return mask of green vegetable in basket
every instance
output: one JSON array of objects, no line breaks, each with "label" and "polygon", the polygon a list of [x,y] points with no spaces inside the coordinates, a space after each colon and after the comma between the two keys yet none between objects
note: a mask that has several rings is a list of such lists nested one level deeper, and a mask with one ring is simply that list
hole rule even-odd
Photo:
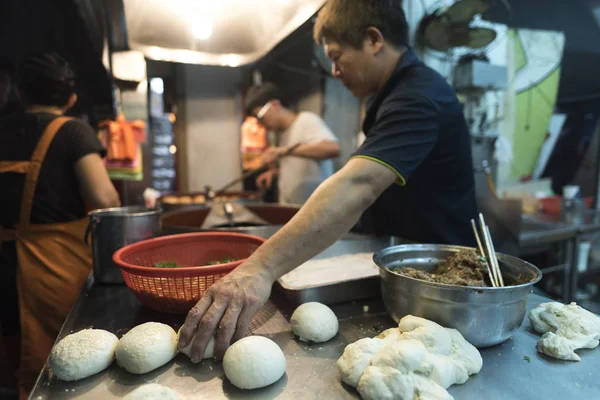
[{"label": "green vegetable in basket", "polygon": [[159,262],[152,264],[152,267],[157,268],[177,268],[182,267],[182,266],[173,261],[165,261],[163,262]]},{"label": "green vegetable in basket", "polygon": [[209,261],[207,265],[216,265],[228,263],[236,261],[241,260],[241,258],[234,258],[226,256],[220,260],[217,260]]}]

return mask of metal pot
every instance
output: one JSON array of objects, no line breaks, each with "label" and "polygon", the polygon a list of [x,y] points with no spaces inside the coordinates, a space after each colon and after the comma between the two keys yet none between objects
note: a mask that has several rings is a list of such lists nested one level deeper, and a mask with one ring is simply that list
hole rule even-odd
[{"label": "metal pot", "polygon": [[434,283],[399,275],[389,270],[401,267],[410,267],[430,272],[440,263],[453,254],[470,248],[460,246],[411,244],[390,247],[374,254],[374,261],[380,269],[382,297],[389,314],[397,323],[403,317],[409,314],[434,321],[445,327],[457,329],[468,341],[477,347],[486,347],[499,344],[507,340],[521,325],[525,317],[527,298],[532,291],[532,286],[541,280],[542,274],[538,268],[522,260],[508,255],[496,254],[506,283],[525,280],[526,284],[496,288],[466,287]]},{"label": "metal pot", "polygon": [[163,234],[173,234],[206,231],[225,231],[250,234],[264,238],[269,238],[274,234],[294,216],[300,208],[300,206],[283,205],[273,204],[248,204],[244,206],[256,215],[265,220],[269,224],[260,226],[249,226],[246,224],[238,224],[234,222],[232,225],[215,227],[208,229],[202,229],[201,226],[211,210],[205,207],[197,207],[168,212],[163,215],[161,219],[163,230]]},{"label": "metal pot", "polygon": [[[219,196],[216,200],[210,201],[202,200],[204,201],[196,200],[198,198],[205,198],[205,193],[199,192],[195,192],[191,193],[177,193],[167,194],[158,198],[157,202],[163,210],[165,212],[200,207],[204,207],[209,208],[214,203],[223,201],[223,199],[228,199],[227,201],[234,203],[248,204],[259,203],[261,200],[261,194],[258,192],[226,192]],[[184,198],[187,202],[183,202]]]},{"label": "metal pot", "polygon": [[114,284],[120,284],[124,283],[120,269],[113,263],[112,256],[119,249],[127,245],[157,236],[161,233],[160,217],[163,209],[158,208],[154,209],[138,206],[130,206],[95,210],[88,213],[89,221],[84,240],[88,243],[91,235],[94,280],[99,283]]}]

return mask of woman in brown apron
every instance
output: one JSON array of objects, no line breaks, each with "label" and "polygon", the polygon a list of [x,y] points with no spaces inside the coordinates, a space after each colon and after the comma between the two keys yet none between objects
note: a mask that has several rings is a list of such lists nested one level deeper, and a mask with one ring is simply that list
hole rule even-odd
[{"label": "woman in brown apron", "polygon": [[[52,118],[35,146],[30,160],[0,161],[0,174],[21,174],[25,176],[18,221],[14,229],[0,229],[0,241],[15,241],[17,258],[17,283],[21,336],[19,381],[21,398],[27,397],[44,365],[62,325],[88,276],[91,269],[91,250],[83,241],[87,221],[85,217],[66,222],[54,223],[31,223],[40,173],[48,154],[57,135],[72,119],[60,116],[77,100],[72,90],[68,102],[61,107],[42,105],[33,105],[28,108],[29,118],[38,118],[35,113],[44,113],[45,118]],[[95,209],[119,205],[118,199],[98,154],[91,153],[76,161],[72,171],[80,181],[84,197]],[[57,55],[37,57],[35,67],[47,65],[51,68],[58,64],[63,75],[69,64]],[[114,196],[103,196],[97,193],[106,193],[112,191]],[[37,71],[49,80],[47,71]],[[59,169],[65,165],[47,166]],[[73,88],[72,81],[65,89]],[[32,79],[37,83],[44,80]],[[100,188],[90,188],[99,184]],[[87,134],[94,131],[88,128]],[[49,112],[57,117],[48,116]],[[66,139],[63,134],[62,143]]]}]

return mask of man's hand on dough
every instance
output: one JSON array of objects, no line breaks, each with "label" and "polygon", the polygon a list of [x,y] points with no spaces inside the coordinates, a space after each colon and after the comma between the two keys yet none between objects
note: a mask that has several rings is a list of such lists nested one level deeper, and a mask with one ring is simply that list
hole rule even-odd
[{"label": "man's hand on dough", "polygon": [[185,322],[180,331],[179,348],[184,348],[195,336],[190,355],[193,362],[199,362],[212,335],[215,334],[215,358],[221,359],[232,341],[234,342],[246,336],[251,321],[256,312],[262,307],[269,297],[273,281],[266,270],[247,263],[241,265],[233,271],[212,285],[188,314]]}]

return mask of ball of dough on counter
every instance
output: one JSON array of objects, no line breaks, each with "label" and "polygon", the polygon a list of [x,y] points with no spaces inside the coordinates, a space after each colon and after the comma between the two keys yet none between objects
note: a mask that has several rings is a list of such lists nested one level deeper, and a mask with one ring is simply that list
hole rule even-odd
[{"label": "ball of dough on counter", "polygon": [[[214,356],[214,348],[215,342],[214,337],[215,336],[211,337],[203,355],[202,359],[213,358]],[[195,338],[195,334],[194,336],[190,342],[186,347],[182,348],[179,349],[180,352],[190,357],[191,349],[193,342]],[[177,333],[179,340],[180,331],[181,333],[181,327]]]},{"label": "ball of dough on counter", "polygon": [[299,306],[292,315],[291,320],[292,329],[295,335],[299,337],[301,341],[319,343],[325,342],[331,339],[338,333],[339,325],[337,317],[331,309],[322,303],[314,302],[309,302]]},{"label": "ball of dough on counter", "polygon": [[169,388],[159,384],[155,383],[149,383],[151,384],[146,384],[136,389],[127,395],[123,400],[180,400],[181,398],[176,392]]},{"label": "ball of dough on counter", "polygon": [[282,351],[278,345],[270,339],[260,336],[249,336],[238,341],[228,348],[224,356],[223,363],[224,372],[226,376],[232,384],[241,389],[255,389],[268,386],[276,382],[284,375],[286,368],[286,360]]},{"label": "ball of dough on counter", "polygon": [[116,349],[119,339],[113,334],[107,331],[98,329],[86,329],[75,333],[71,334],[62,339],[59,343],[55,345],[51,352],[49,360],[50,366],[53,372],[60,380],[67,381],[74,381],[86,378],[102,371],[108,367],[114,359]]},{"label": "ball of dough on counter", "polygon": [[162,366],[174,358],[177,353],[177,333],[169,326],[161,323],[153,322],[149,322],[135,327],[125,334],[120,340],[117,346],[116,353],[117,363],[126,370],[131,373],[138,374],[144,374]]}]

